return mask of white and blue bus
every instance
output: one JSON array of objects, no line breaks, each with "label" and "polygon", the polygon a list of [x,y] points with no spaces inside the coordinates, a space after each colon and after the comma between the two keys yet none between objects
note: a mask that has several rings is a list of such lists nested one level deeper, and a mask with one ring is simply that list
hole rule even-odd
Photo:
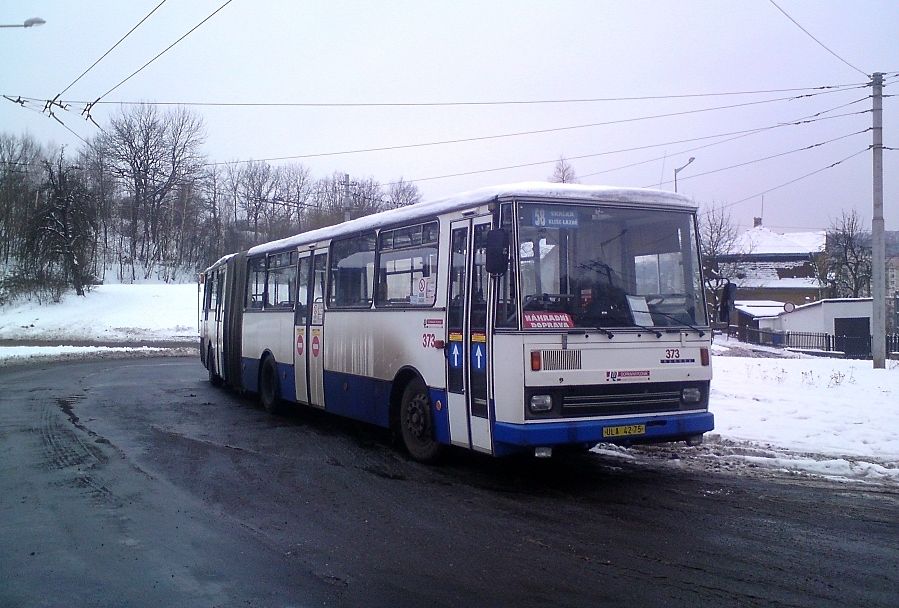
[{"label": "white and blue bus", "polygon": [[449,445],[499,456],[527,450],[544,457],[558,447],[684,441],[695,445],[713,426],[713,415],[708,411],[711,333],[706,313],[694,204],[678,194],[650,190],[539,183],[496,187],[383,212],[265,244],[222,258],[200,275],[204,286],[200,317],[200,353],[211,382],[257,393],[266,409],[275,411],[293,402],[396,430],[414,459],[432,461]]}]

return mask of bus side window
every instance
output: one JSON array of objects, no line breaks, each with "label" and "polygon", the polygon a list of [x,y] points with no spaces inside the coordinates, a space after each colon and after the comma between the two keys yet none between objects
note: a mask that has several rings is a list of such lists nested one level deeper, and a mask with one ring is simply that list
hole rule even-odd
[{"label": "bus side window", "polygon": [[[517,261],[514,256],[506,272],[500,277],[496,302],[496,312],[495,327],[513,328],[517,329],[518,323]],[[501,228],[508,232],[511,237],[514,227],[511,204],[506,203],[501,206]]]},{"label": "bus side window", "polygon": [[479,224],[474,227],[474,263],[472,267],[471,322],[472,329],[485,330],[487,314],[487,291],[489,280],[489,275],[486,270],[486,234],[490,228],[490,224]]},{"label": "bus side window", "polygon": [[247,280],[246,301],[245,305],[247,309],[262,310],[265,296],[266,279],[265,276],[265,257],[253,258],[248,262],[249,266]]},{"label": "bus side window", "polygon": [[381,231],[379,238],[379,266],[376,305],[380,307],[401,306],[433,306],[436,298],[436,277],[432,275],[431,268],[436,268],[438,237],[438,223],[434,221],[426,224]]},{"label": "bus side window", "polygon": [[308,284],[310,272],[310,267],[311,257],[306,257],[299,260],[299,268],[296,281],[297,285],[296,309],[295,322],[296,325],[306,325],[308,314]]},{"label": "bus side window", "polygon": [[285,252],[269,256],[268,261],[266,296],[265,308],[275,310],[292,310],[294,304],[296,273],[296,252]]},{"label": "bus side window", "polygon": [[374,233],[368,233],[333,242],[331,248],[331,271],[329,307],[370,307],[373,299],[375,267],[375,247],[376,241]]}]

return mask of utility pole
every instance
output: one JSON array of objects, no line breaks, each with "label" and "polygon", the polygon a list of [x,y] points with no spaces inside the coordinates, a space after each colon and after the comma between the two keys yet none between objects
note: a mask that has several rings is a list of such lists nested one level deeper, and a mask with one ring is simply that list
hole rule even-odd
[{"label": "utility pole", "polygon": [[349,179],[349,174],[345,172],[343,187],[344,185],[343,195],[344,217],[344,221],[348,221],[351,219],[350,214],[350,203],[349,188],[350,184]]},{"label": "utility pole", "polygon": [[873,204],[872,227],[872,295],[873,302],[872,345],[873,365],[874,369],[885,369],[886,332],[885,323],[885,257],[883,199],[883,168],[882,153],[883,149],[882,130],[882,95],[883,73],[876,72],[872,75],[873,121]]}]

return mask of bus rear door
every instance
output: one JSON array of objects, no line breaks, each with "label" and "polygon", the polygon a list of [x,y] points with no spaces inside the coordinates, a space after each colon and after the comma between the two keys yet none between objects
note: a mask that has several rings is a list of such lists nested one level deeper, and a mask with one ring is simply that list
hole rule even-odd
[{"label": "bus rear door", "polygon": [[324,407],[323,373],[324,325],[324,281],[326,274],[326,249],[321,249],[315,252],[300,253],[298,263],[297,287],[298,291],[295,317],[294,364],[297,401],[322,408]]}]

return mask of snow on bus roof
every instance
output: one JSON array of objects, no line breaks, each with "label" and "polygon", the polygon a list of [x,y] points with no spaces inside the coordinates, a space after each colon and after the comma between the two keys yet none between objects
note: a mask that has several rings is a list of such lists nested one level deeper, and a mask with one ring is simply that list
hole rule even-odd
[{"label": "snow on bus roof", "polygon": [[542,199],[588,199],[600,202],[621,203],[633,203],[664,206],[693,210],[697,207],[691,200],[681,195],[664,191],[641,188],[627,188],[541,182],[523,182],[477,189],[448,197],[381,212],[339,224],[314,230],[252,247],[247,254],[254,255],[294,248],[301,245],[329,239],[345,234],[373,229],[423,218],[430,215],[462,210],[480,203],[486,203],[498,198],[516,197],[525,198],[532,197]]}]

